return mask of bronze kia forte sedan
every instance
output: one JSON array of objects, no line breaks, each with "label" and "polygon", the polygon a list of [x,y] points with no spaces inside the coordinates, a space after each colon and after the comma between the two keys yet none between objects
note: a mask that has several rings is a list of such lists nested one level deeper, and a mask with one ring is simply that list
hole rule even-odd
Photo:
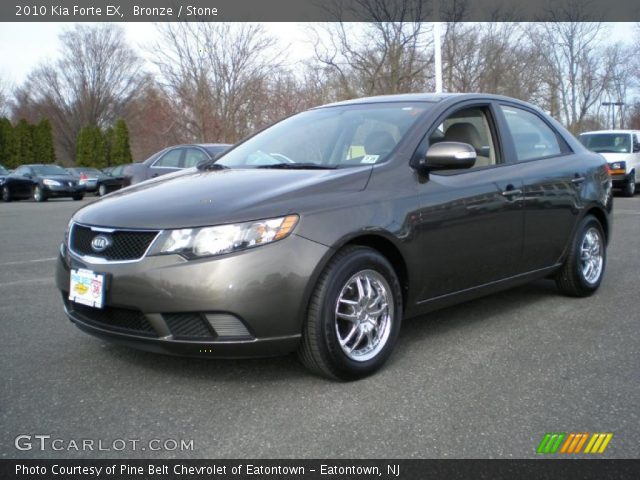
[{"label": "bronze kia forte sedan", "polygon": [[56,277],[67,315],[78,327],[93,335],[150,351],[202,357],[236,357],[269,356],[297,351],[302,362],[314,372],[333,378],[356,379],[376,371],[391,354],[403,319],[543,277],[554,277],[561,292],[574,296],[592,295],[602,281],[611,226],[611,180],[604,158],[587,150],[558,123],[533,106],[506,97],[483,95],[436,95],[418,94],[359,99],[320,107],[292,116],[240,143],[218,159],[110,194],[78,211],[70,221],[57,266]]}]

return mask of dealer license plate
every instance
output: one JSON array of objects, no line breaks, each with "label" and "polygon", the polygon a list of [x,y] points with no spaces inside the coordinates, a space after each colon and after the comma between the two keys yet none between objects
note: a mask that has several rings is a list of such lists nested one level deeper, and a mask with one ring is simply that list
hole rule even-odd
[{"label": "dealer license plate", "polygon": [[74,302],[96,308],[103,308],[105,285],[105,275],[97,273],[84,269],[71,269],[69,299]]}]

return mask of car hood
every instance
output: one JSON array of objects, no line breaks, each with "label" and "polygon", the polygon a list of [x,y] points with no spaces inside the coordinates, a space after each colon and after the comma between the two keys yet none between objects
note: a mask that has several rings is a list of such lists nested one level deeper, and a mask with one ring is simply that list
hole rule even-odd
[{"label": "car hood", "polygon": [[325,170],[234,169],[211,171],[200,171],[192,169],[156,178],[113,193],[96,202],[81,209],[74,216],[74,221],[89,225],[122,228],[156,229],[193,227],[238,222],[302,212],[305,207],[322,205],[323,200],[327,195],[358,191],[364,189],[371,173],[371,165],[344,169]]},{"label": "car hood", "polygon": [[606,152],[601,154],[609,163],[613,162],[622,161],[627,161],[631,159],[632,154],[628,153],[611,153]]},{"label": "car hood", "polygon": [[71,175],[38,175],[39,180],[40,179],[47,179],[54,180],[62,182],[67,182],[72,181],[77,183],[78,179],[75,177]]}]

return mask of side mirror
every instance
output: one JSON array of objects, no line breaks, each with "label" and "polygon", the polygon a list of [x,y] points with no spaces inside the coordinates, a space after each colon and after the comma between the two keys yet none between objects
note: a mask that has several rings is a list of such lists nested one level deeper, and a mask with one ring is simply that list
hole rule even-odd
[{"label": "side mirror", "polygon": [[474,147],[468,144],[459,142],[439,142],[430,146],[424,159],[420,159],[417,168],[422,172],[427,172],[435,170],[460,169],[472,168],[476,161],[477,155]]}]

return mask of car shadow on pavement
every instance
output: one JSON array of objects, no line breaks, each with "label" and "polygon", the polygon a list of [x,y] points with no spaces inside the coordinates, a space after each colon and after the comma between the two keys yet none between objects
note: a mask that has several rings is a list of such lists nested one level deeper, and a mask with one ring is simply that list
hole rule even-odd
[{"label": "car shadow on pavement", "polygon": [[[536,303],[546,301],[551,297],[559,295],[553,282],[548,280],[542,280],[518,288],[494,294],[440,310],[404,321],[396,348],[387,366],[391,365],[403,357],[403,351],[414,344],[456,331],[462,334],[465,328],[483,324],[488,327],[497,322],[515,322],[524,305],[529,308]],[[298,361],[295,354],[283,356],[258,359],[239,359],[235,360],[180,357],[141,351],[103,341],[103,346],[107,354],[112,355],[136,368],[144,368],[151,374],[157,374],[162,376],[183,377],[188,374],[190,380],[241,382],[251,381],[260,383],[302,378],[312,378],[323,381],[317,377],[312,377],[309,373]]]}]

